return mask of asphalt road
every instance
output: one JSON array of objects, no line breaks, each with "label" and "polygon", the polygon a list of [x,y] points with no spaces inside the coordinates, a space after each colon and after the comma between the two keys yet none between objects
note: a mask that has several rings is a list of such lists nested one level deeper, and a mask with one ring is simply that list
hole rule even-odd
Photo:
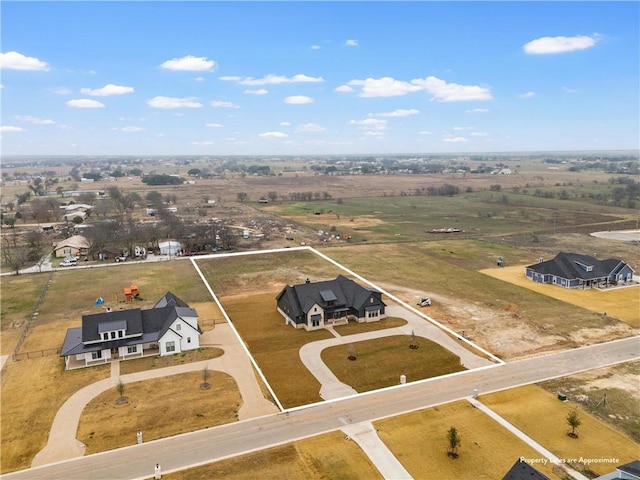
[{"label": "asphalt road", "polygon": [[80,479],[105,480],[152,478],[155,464],[159,463],[164,473],[191,467],[339,429],[343,426],[392,416],[469,397],[477,387],[479,395],[615,364],[640,359],[640,337],[625,339],[512,362],[446,377],[423,381],[372,393],[291,410],[286,412],[248,420],[92,455],[3,475],[2,479],[10,480],[25,479],[29,480]]}]

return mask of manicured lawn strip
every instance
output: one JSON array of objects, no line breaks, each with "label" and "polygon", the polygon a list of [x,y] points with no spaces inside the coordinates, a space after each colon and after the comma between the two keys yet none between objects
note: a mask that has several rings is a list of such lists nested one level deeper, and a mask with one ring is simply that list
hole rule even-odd
[{"label": "manicured lawn strip", "polygon": [[542,284],[534,282],[525,277],[524,273],[526,264],[504,268],[493,268],[480,271],[487,275],[539,293],[558,300],[595,312],[616,318],[636,328],[640,327],[640,287],[615,288],[602,291],[595,289],[583,289],[579,288],[569,289],[550,284]]},{"label": "manicured lawn strip", "polygon": [[211,479],[232,480],[258,479],[353,480],[367,479],[372,480],[383,478],[355,442],[346,440],[342,432],[332,432],[326,434],[240,456],[191,469],[162,476],[168,480],[207,480]]},{"label": "manicured lawn strip", "polygon": [[143,371],[153,369],[157,369],[182,364],[202,361],[204,360],[218,358],[224,354],[224,350],[216,347],[202,347],[198,349],[166,356],[161,356],[146,357],[120,361],[120,373],[121,375]]},{"label": "manicured lawn strip", "polygon": [[200,389],[202,378],[201,372],[192,372],[139,382],[125,384],[124,396],[128,398],[128,403],[121,405],[116,404],[119,395],[115,388],[104,392],[87,404],[82,413],[78,429],[77,438],[87,446],[86,454],[89,454],[135,444],[137,440],[136,431],[142,430],[144,441],[148,441],[237,421],[237,414],[242,402],[238,388],[232,377],[224,373],[210,370],[208,382],[212,386],[207,390]]},{"label": "manicured lawn strip", "polygon": [[4,355],[11,354],[15,347],[29,317],[35,306],[37,299],[41,293],[50,273],[23,275],[2,277],[0,309],[0,353]]},{"label": "manicured lawn strip", "polygon": [[[461,371],[466,369],[460,365],[460,358],[439,345],[424,338],[416,337],[420,348],[414,349],[409,348],[410,336],[397,335],[387,337],[331,347],[323,350],[321,356],[323,361],[340,380],[353,388],[360,393],[400,384],[400,375],[405,374],[407,382],[415,381]],[[351,346],[356,350],[357,361],[347,359]]]},{"label": "manicured lawn strip", "polygon": [[56,355],[48,356],[15,362],[9,361],[2,373],[4,382],[0,394],[0,402],[2,406],[0,410],[1,436],[1,473],[27,468],[31,465],[34,456],[45,446],[54,417],[61,406],[73,393],[90,384],[109,377],[110,373],[110,365],[105,365],[71,371],[64,371],[64,361]]},{"label": "manicured lawn strip", "polygon": [[574,439],[567,436],[568,426],[566,419],[567,414],[577,405],[571,402],[562,402],[554,395],[533,385],[482,396],[479,399],[493,410],[560,458],[575,459],[582,457],[593,459],[618,458],[619,464],[593,463],[587,467],[601,475],[612,471],[618,465],[622,465],[638,458],[640,444],[592,416],[578,406],[582,423],[577,432],[580,438]]},{"label": "manicured lawn strip", "polygon": [[403,326],[407,324],[407,321],[403,319],[394,317],[387,317],[383,319],[375,322],[363,323],[350,322],[345,325],[340,325],[333,328],[339,335],[344,336],[367,332],[374,331]]},{"label": "manicured lawn strip", "polygon": [[[540,458],[540,454],[506,430],[486,415],[466,401],[461,401],[374,422],[379,436],[412,476],[417,479],[469,480],[502,478],[519,457]],[[447,456],[448,445],[446,439],[447,432],[452,426],[456,428],[462,442],[458,451],[459,457],[455,460]],[[551,465],[540,465],[535,468],[553,478]]]},{"label": "manicured lawn strip", "polygon": [[325,330],[309,331],[302,329],[295,329],[289,325],[285,325],[283,317],[275,309],[275,292],[263,294],[239,297],[225,297],[221,299],[222,304],[236,327],[283,406],[292,407],[322,401],[319,395],[320,384],[301,362],[299,355],[300,348],[307,343],[333,337],[331,333]]}]

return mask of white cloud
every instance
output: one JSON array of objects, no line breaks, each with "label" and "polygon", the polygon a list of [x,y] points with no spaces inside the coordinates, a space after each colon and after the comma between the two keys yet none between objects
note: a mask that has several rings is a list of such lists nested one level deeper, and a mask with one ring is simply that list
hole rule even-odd
[{"label": "white cloud", "polygon": [[211,128],[222,128],[223,126],[222,124],[216,123],[206,123],[205,126]]},{"label": "white cloud", "polygon": [[279,125],[284,126],[289,126],[292,124],[289,122],[284,121],[279,123],[281,124]]},{"label": "white cloud", "polygon": [[455,126],[454,125],[453,130],[457,131],[472,130],[473,130],[474,127],[469,127]]},{"label": "white cloud", "polygon": [[582,35],[570,37],[563,36],[551,37],[543,37],[530,41],[522,47],[526,54],[554,54],[563,53],[587,49],[593,47],[601,38],[597,35],[588,36]]},{"label": "white cloud", "polygon": [[81,93],[92,96],[105,96],[120,95],[135,92],[133,87],[115,85],[113,84],[108,84],[103,87],[97,89],[81,88]]},{"label": "white cloud", "polygon": [[214,142],[210,141],[204,141],[200,142],[196,141],[192,141],[191,144],[194,145],[213,145]]},{"label": "white cloud", "polygon": [[240,108],[239,106],[231,102],[225,101],[215,101],[215,100],[210,102],[210,105],[214,107],[221,108]]},{"label": "white cloud", "polygon": [[354,90],[351,86],[347,85],[343,85],[341,86],[337,87],[333,90],[336,92],[343,93],[350,93],[354,91]]},{"label": "white cloud", "polygon": [[271,131],[267,132],[261,133],[258,136],[262,138],[285,138],[289,136],[285,133],[276,131]]},{"label": "white cloud", "polygon": [[418,133],[421,135],[432,135],[433,133],[433,132],[425,130],[423,130]]},{"label": "white cloud", "polygon": [[518,95],[519,98],[532,98],[536,96],[535,92],[531,91]]},{"label": "white cloud", "polygon": [[387,124],[387,120],[383,120],[374,118],[368,118],[363,120],[352,120],[348,123],[352,125],[357,125],[367,130],[376,131],[388,130]]},{"label": "white cloud", "polygon": [[16,126],[4,125],[0,127],[0,132],[25,132],[26,130],[21,127]]},{"label": "white cloud", "polygon": [[205,81],[204,77],[198,76],[200,77],[196,77],[195,76],[194,81],[199,82],[203,82]]},{"label": "white cloud", "polygon": [[197,57],[190,55],[179,58],[176,58],[166,61],[161,64],[161,68],[176,71],[213,71],[217,66],[216,62],[212,60],[209,60],[205,57]]},{"label": "white cloud", "polygon": [[169,109],[176,108],[198,108],[202,107],[202,105],[197,98],[193,97],[178,98],[162,96],[157,96],[145,102],[150,106],[156,108],[165,108]]},{"label": "white cloud", "polygon": [[72,93],[72,90],[68,88],[64,87],[56,87],[51,90],[54,94],[61,95],[68,95]]},{"label": "white cloud", "polygon": [[143,127],[135,126],[127,126],[123,127],[115,127],[111,129],[114,130],[131,133],[134,132],[139,132],[144,130],[144,128]]},{"label": "white cloud", "polygon": [[258,96],[267,94],[269,93],[267,89],[262,88],[260,89],[254,89],[256,90],[248,89],[243,92],[246,94],[258,95]]},{"label": "white cloud", "polygon": [[578,93],[578,91],[577,89],[573,89],[568,87],[562,87],[562,89],[565,93],[572,94]]},{"label": "white cloud", "polygon": [[34,57],[29,57],[14,51],[4,53],[0,53],[0,69],[22,70],[35,71],[48,71],[49,67],[47,63]]},{"label": "white cloud", "polygon": [[384,136],[384,133],[380,131],[368,131],[364,133],[366,134],[364,135],[369,136],[379,137]]},{"label": "white cloud", "polygon": [[76,99],[70,100],[65,105],[76,108],[104,108],[105,106],[104,104],[98,101],[90,99]]},{"label": "white cloud", "polygon": [[272,85],[281,84],[306,83],[317,83],[325,81],[322,77],[313,77],[302,74],[297,74],[291,77],[272,74],[269,74],[264,77],[260,78],[231,76],[227,76],[219,77],[220,80],[227,81],[234,81],[240,84],[250,86]]},{"label": "white cloud", "polygon": [[488,133],[484,132],[473,132],[469,134],[472,136],[483,137],[489,136],[488,135]]},{"label": "white cloud", "polygon": [[466,138],[462,137],[448,137],[443,139],[444,142],[453,143],[465,143],[469,141]]},{"label": "white cloud", "polygon": [[297,96],[291,96],[284,98],[284,102],[288,104],[309,104],[314,102],[314,99],[310,97],[306,96],[299,95]]},{"label": "white cloud", "polygon": [[472,85],[462,85],[454,83],[450,83],[432,76],[430,76],[425,79],[411,80],[412,84],[422,85],[426,91],[433,95],[432,100],[443,102],[465,101],[488,100],[492,98],[489,88]]},{"label": "white cloud", "polygon": [[301,132],[325,132],[326,128],[314,123],[305,123],[307,124],[302,124],[297,127],[296,131]]},{"label": "white cloud", "polygon": [[41,119],[37,117],[31,116],[26,116],[16,115],[15,118],[16,120],[28,123],[43,125],[50,125],[55,124],[55,121],[54,121],[50,119]]},{"label": "white cloud", "polygon": [[4,85],[2,84],[0,84],[0,89],[3,89],[4,87]]},{"label": "white cloud", "polygon": [[378,79],[370,78],[363,80],[351,80],[345,85],[338,87],[335,91],[348,92],[350,87],[360,87],[359,97],[383,97],[400,96],[421,91],[426,91],[432,95],[432,100],[443,102],[487,100],[492,98],[490,91],[487,87],[449,83],[436,77],[430,76],[423,79],[414,79],[408,82],[395,79],[391,77],[383,77]]},{"label": "white cloud", "polygon": [[319,45],[312,45],[310,48],[313,50],[317,50],[321,48]]},{"label": "white cloud", "polygon": [[420,113],[420,111],[416,109],[396,109],[396,110],[389,112],[385,112],[381,113],[373,114],[374,116],[391,117],[403,117],[412,115],[416,115]]},{"label": "white cloud", "polygon": [[352,39],[347,39],[344,44],[346,46],[358,46],[359,44],[358,40]]},{"label": "white cloud", "polygon": [[491,110],[484,108],[473,108],[475,109],[471,109],[464,111],[467,113],[487,113]]}]

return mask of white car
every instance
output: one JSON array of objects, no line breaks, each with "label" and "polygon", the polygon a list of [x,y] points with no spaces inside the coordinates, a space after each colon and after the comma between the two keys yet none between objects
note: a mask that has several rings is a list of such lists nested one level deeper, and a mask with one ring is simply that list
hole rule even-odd
[{"label": "white car", "polygon": [[429,297],[426,297],[422,298],[418,301],[417,305],[421,307],[428,306],[432,305],[431,304],[431,300]]},{"label": "white car", "polygon": [[73,266],[77,266],[77,260],[73,259],[65,259],[60,264],[61,267]]}]

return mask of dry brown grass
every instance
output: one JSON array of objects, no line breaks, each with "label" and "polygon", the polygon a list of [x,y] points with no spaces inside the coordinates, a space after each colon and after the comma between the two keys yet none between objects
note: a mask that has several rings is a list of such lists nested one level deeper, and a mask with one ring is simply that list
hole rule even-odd
[{"label": "dry brown grass", "polygon": [[567,413],[577,405],[570,402],[562,402],[554,395],[534,385],[532,385],[483,396],[480,400],[519,429],[559,457],[565,459],[578,459],[582,457],[592,459],[618,458],[620,462],[615,464],[599,463],[590,464],[589,468],[601,475],[610,472],[617,465],[621,465],[637,459],[640,444],[592,416],[583,410],[578,410],[582,424],[577,431],[579,436],[576,440],[567,435],[568,427],[566,420]]},{"label": "dry brown grass", "polygon": [[[453,403],[375,422],[380,437],[413,477],[417,479],[459,480],[496,479],[502,478],[520,456],[528,458],[540,458],[540,454],[495,422],[489,417],[466,401],[460,401]],[[459,457],[454,460],[447,456],[448,445],[446,439],[447,432],[452,425],[456,428],[460,436],[462,443],[458,451]],[[538,470],[553,478],[550,466],[536,466]]]},{"label": "dry brown grass", "polygon": [[234,480],[272,479],[341,480],[351,480],[364,479],[371,480],[383,478],[368,458],[355,442],[345,440],[342,432],[333,432],[292,443],[229,459],[203,466],[162,476],[169,480],[207,480],[211,479]]},{"label": "dry brown grass", "polygon": [[148,441],[237,421],[237,414],[242,402],[238,388],[232,377],[224,373],[211,370],[209,376],[210,390],[201,390],[202,377],[201,372],[184,373],[156,379],[126,384],[124,394],[129,400],[124,404],[116,404],[119,397],[115,387],[97,396],[84,408],[76,437],[87,446],[85,453],[89,454],[135,444],[137,431],[142,430],[144,441]]},{"label": "dry brown grass", "polygon": [[[409,348],[410,336],[396,335],[393,336],[357,342],[350,345],[341,345],[328,348],[322,351],[321,357],[323,361],[338,378],[342,382],[352,387],[360,393],[399,384],[401,374],[406,375],[406,380],[410,382],[466,370],[460,363],[460,358],[439,345],[427,339],[420,337],[415,337],[419,348],[415,349]],[[348,357],[351,346],[355,349],[357,360],[351,361]]]},{"label": "dry brown grass", "polygon": [[403,326],[407,324],[407,321],[403,319],[395,317],[386,317],[378,321],[363,323],[349,322],[348,324],[344,325],[335,326],[334,329],[339,335],[344,336],[373,331]]},{"label": "dry brown grass", "polygon": [[181,364],[197,362],[220,357],[224,354],[224,350],[216,347],[202,347],[197,349],[165,356],[154,356],[131,359],[124,361],[120,361],[120,373],[121,375],[143,371],[153,369],[157,369]]},{"label": "dry brown grass", "polygon": [[525,276],[525,264],[502,268],[495,268],[480,270],[484,274],[542,294],[549,297],[595,312],[613,317],[625,322],[633,327],[640,328],[640,286],[620,288],[611,288],[605,291],[594,289],[569,289],[553,285],[537,283],[530,280]]},{"label": "dry brown grass", "polygon": [[4,383],[0,394],[2,407],[0,411],[1,431],[1,472],[6,472],[30,467],[33,458],[45,445],[55,415],[64,402],[74,393],[85,386],[110,376],[110,365],[105,365],[71,371],[64,371],[64,361],[56,355],[50,355],[45,357],[8,363],[3,371]]}]

